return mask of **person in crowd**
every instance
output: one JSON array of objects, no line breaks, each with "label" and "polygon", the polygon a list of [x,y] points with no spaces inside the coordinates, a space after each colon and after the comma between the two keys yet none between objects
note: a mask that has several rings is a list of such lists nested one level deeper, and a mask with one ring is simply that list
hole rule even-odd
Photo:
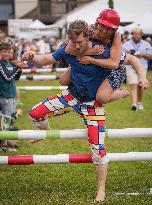
[{"label": "person in crowd", "polygon": [[124,31],[123,35],[122,36],[122,44],[123,44],[129,40],[130,40],[130,36],[129,31]]},{"label": "person in crowd", "polygon": [[[152,59],[149,59],[148,62],[148,70],[152,70]],[[152,46],[152,39],[149,35],[148,38],[147,36],[145,40]]]},{"label": "person in crowd", "polygon": [[[47,65],[51,63],[55,63],[60,60],[64,59],[68,61],[71,67],[71,83],[66,90],[57,95],[49,97],[40,103],[33,107],[29,114],[32,119],[34,124],[40,129],[50,129],[47,117],[56,116],[62,115],[69,112],[73,109],[78,113],[83,120],[88,130],[88,139],[90,147],[92,151],[92,159],[95,166],[97,177],[97,193],[95,201],[100,202],[105,200],[105,186],[107,174],[107,168],[108,158],[106,153],[104,144],[105,132],[105,119],[104,108],[101,104],[96,101],[96,93],[98,88],[108,74],[109,70],[104,68],[102,69],[98,66],[92,64],[88,65],[83,65],[78,62],[76,57],[66,53],[65,50],[66,46],[64,43],[61,47],[51,54],[41,55],[34,55],[30,53],[25,53],[21,59],[31,61],[42,66]],[[81,53],[85,52],[85,51],[98,43],[98,41],[89,41],[88,32],[88,25],[85,21],[77,20],[70,24],[68,31],[68,37],[76,48]],[[110,51],[108,47],[106,47],[103,55],[95,55],[94,58],[109,58],[110,54]]]},{"label": "person in crowd", "polygon": [[[12,56],[12,47],[10,44],[3,42],[2,42],[0,46],[0,58],[1,56],[0,65],[0,108],[1,112],[3,115],[12,116],[12,114],[16,112],[16,80],[18,80],[20,78],[22,70],[20,66],[22,63],[18,65],[11,62]],[[1,140],[0,143],[1,149],[4,151],[9,151],[7,144],[7,140]]]},{"label": "person in crowd", "polygon": [[[142,30],[139,28],[134,28],[132,31],[132,36],[130,40],[123,44],[123,47],[124,51],[128,53],[133,55],[138,58],[142,65],[145,73],[146,75],[148,68],[148,60],[151,59],[152,59],[152,48],[150,44],[144,40],[142,40]],[[137,110],[142,111],[144,108],[142,103],[142,99],[144,94],[144,88],[140,86],[139,85],[139,79],[137,73],[133,70],[131,66],[126,66],[126,71],[127,81],[130,86],[131,98],[132,101],[131,110]]]}]

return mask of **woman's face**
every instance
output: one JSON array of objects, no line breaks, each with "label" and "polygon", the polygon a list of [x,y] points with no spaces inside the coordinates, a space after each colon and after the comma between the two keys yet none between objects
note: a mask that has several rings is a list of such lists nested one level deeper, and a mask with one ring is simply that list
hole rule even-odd
[{"label": "woman's face", "polygon": [[97,27],[97,28],[99,32],[98,32],[100,36],[100,38],[105,38],[103,39],[111,37],[115,31],[113,28],[106,26],[102,24],[98,24]]}]

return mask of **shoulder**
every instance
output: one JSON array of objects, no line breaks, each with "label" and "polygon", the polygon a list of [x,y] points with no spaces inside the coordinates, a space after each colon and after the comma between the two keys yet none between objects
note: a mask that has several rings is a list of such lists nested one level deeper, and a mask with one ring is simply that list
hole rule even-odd
[{"label": "shoulder", "polygon": [[142,39],[141,42],[142,44],[149,48],[152,48],[150,44],[151,43],[149,43],[146,41]]},{"label": "shoulder", "polygon": [[66,45],[64,44],[62,44],[58,49],[51,54],[53,58],[57,61],[63,58],[64,58],[65,54],[66,56],[65,49]]}]

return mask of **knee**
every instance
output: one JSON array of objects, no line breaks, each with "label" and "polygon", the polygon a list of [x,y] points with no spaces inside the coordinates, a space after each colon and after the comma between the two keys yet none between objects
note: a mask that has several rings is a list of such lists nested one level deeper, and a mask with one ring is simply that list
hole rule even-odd
[{"label": "knee", "polygon": [[94,144],[90,144],[90,147],[92,151],[92,160],[94,164],[99,164],[97,165],[102,164],[104,164],[109,162],[109,159],[107,155],[105,150],[104,145],[99,145],[101,144],[96,145]]},{"label": "knee", "polygon": [[96,96],[96,100],[102,104],[104,104],[108,101],[107,97],[102,94],[97,92]]},{"label": "knee", "polygon": [[31,119],[35,121],[39,120],[40,118],[39,113],[35,110],[31,110],[31,112],[30,110],[28,114],[30,118]]}]

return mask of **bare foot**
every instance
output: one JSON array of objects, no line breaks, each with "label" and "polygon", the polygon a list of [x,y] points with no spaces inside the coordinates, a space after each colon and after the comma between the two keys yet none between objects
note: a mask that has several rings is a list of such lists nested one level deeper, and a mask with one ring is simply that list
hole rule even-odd
[{"label": "bare foot", "polygon": [[105,201],[105,192],[104,191],[100,191],[99,193],[98,191],[95,201],[95,203],[99,203]]},{"label": "bare foot", "polygon": [[122,98],[124,98],[128,96],[130,94],[126,88],[122,87],[118,90],[120,90],[122,94]]}]

